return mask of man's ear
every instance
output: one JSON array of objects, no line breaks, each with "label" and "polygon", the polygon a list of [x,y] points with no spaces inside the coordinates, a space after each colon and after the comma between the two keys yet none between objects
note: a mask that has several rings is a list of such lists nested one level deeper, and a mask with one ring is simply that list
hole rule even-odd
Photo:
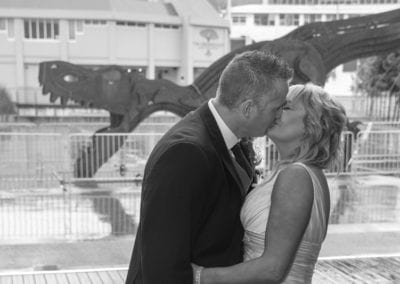
[{"label": "man's ear", "polygon": [[254,103],[251,99],[247,99],[241,103],[240,107],[242,114],[245,118],[249,118],[250,117],[253,110],[252,108],[254,107]]}]

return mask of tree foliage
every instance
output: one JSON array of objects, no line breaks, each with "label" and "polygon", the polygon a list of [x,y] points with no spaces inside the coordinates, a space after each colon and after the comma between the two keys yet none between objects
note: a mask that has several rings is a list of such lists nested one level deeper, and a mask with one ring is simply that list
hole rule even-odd
[{"label": "tree foliage", "polygon": [[400,50],[385,56],[378,56],[362,60],[357,72],[357,76],[355,86],[355,92],[368,96],[369,116],[374,119],[395,120],[400,120]]},{"label": "tree foliage", "polygon": [[362,60],[357,72],[357,76],[355,86],[355,91],[365,94],[372,97],[377,97],[383,94],[398,95],[400,88],[400,50],[385,56],[379,56],[367,58]]}]

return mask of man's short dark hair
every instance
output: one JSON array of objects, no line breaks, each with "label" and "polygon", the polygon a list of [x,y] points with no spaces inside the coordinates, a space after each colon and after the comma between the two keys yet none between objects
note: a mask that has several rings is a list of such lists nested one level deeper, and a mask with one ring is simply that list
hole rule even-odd
[{"label": "man's short dark hair", "polygon": [[248,51],[235,56],[222,72],[217,91],[217,97],[221,104],[229,108],[233,108],[245,99],[251,98],[255,99],[257,103],[265,88],[265,95],[274,87],[273,83],[277,79],[289,80],[291,78],[293,71],[284,60],[268,52],[256,51]]}]

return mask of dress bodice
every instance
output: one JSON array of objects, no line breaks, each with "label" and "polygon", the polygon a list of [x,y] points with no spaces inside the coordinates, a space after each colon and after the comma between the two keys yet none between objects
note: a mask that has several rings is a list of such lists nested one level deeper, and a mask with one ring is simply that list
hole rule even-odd
[{"label": "dress bodice", "polygon": [[[294,163],[305,168],[311,177],[314,190],[314,197],[313,206],[309,222],[300,244],[293,264],[284,283],[311,283],[314,268],[320,251],[321,245],[326,236],[327,222],[327,218],[325,212],[325,196],[321,185],[316,175],[305,165],[301,163]],[[264,251],[266,227],[270,210],[272,189],[276,179],[279,173],[277,173],[274,178],[265,183],[261,184],[252,190],[247,196],[241,211],[241,220],[245,230],[244,239],[244,261],[261,256]]]}]

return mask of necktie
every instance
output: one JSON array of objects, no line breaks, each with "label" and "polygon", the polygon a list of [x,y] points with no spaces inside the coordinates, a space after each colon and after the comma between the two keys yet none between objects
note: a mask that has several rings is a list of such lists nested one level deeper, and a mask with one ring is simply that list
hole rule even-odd
[{"label": "necktie", "polygon": [[240,143],[236,143],[234,147],[231,148],[231,150],[235,157],[234,156],[233,162],[236,168],[236,172],[237,172],[242,184],[242,194],[245,195],[250,187],[253,178],[252,169],[250,164],[241,148]]},{"label": "necktie", "polygon": [[240,142],[236,143],[231,149],[232,153],[234,154],[235,158],[236,161],[247,174],[250,177],[248,178],[252,178],[253,174],[252,168],[250,163],[246,157],[240,145]]}]

